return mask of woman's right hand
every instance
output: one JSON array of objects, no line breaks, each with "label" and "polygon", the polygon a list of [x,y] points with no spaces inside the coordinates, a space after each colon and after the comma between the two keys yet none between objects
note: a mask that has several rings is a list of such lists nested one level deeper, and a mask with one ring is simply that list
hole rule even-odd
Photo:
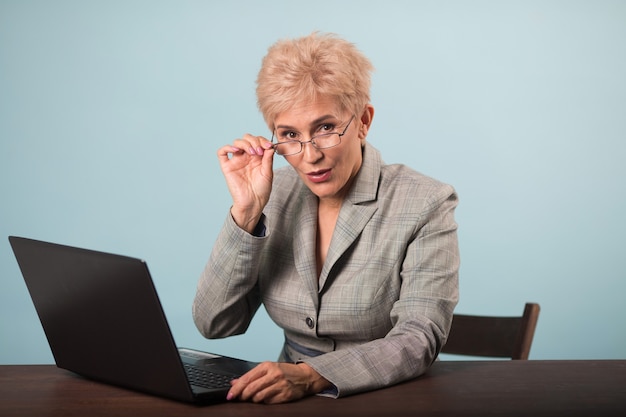
[{"label": "woman's right hand", "polygon": [[263,137],[245,134],[242,138],[235,140],[233,144],[224,146],[218,150],[217,154],[221,168],[233,201],[231,209],[231,214],[237,225],[251,234],[257,224],[268,201],[271,192],[273,176],[273,168],[272,168],[274,152],[270,141]]}]

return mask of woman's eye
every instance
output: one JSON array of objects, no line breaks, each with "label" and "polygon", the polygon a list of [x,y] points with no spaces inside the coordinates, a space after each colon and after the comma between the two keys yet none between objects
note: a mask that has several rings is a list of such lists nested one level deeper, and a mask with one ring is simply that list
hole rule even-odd
[{"label": "woman's eye", "polygon": [[334,124],[326,123],[321,126],[319,130],[320,132],[325,133],[332,132],[335,128]]},{"label": "woman's eye", "polygon": [[284,141],[297,140],[297,133],[292,131],[284,131],[286,132],[281,132],[279,136],[283,142]]}]

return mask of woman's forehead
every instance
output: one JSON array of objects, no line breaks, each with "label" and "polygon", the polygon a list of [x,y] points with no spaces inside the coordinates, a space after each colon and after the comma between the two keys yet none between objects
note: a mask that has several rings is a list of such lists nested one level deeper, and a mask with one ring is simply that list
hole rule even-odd
[{"label": "woman's forehead", "polygon": [[274,127],[289,126],[293,127],[304,126],[308,126],[324,120],[333,118],[340,119],[343,113],[340,105],[333,99],[322,98],[314,101],[303,102],[295,104],[288,109],[276,115],[274,122]]}]

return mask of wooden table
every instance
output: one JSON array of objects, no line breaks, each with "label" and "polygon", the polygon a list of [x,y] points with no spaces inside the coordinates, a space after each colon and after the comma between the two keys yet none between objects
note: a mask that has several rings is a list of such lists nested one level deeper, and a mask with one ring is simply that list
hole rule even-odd
[{"label": "wooden table", "polygon": [[293,403],[278,405],[260,405],[248,403],[228,403],[205,406],[197,406],[151,396],[87,380],[52,365],[0,365],[0,417],[41,416],[75,416],[86,417],[109,416],[205,416],[290,416],[294,417],[373,416],[626,416],[626,360],[593,360],[589,361],[438,361],[423,377],[392,387],[336,400],[322,397],[310,397]]}]

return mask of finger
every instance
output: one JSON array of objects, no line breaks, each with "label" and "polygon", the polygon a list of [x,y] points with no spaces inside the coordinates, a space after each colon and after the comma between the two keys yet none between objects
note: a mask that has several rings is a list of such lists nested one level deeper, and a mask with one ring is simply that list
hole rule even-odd
[{"label": "finger", "polygon": [[242,379],[238,378],[240,379],[235,379],[230,382],[231,386],[231,387],[227,394],[226,399],[229,401],[233,400],[238,399],[241,393],[242,389],[240,381]]},{"label": "finger", "polygon": [[269,399],[281,394],[285,384],[281,382],[283,374],[277,367],[275,363],[266,362],[260,364],[245,374],[237,380],[232,382],[233,384],[229,393],[232,398],[238,398],[243,401],[265,402]]},{"label": "finger", "polygon": [[250,155],[255,155],[259,154],[257,150],[262,149],[260,143],[256,137],[249,134],[245,134],[242,138],[236,139],[233,143],[234,146],[240,148],[244,152]]},{"label": "finger", "polygon": [[230,401],[231,400],[238,399],[242,401],[247,401],[254,400],[254,397],[258,395],[259,391],[264,388],[264,384],[262,384],[263,379],[256,379],[249,381],[245,381],[240,378],[239,379],[231,381],[231,388],[228,393],[226,398]]},{"label": "finger", "polygon": [[234,145],[240,147],[248,153],[252,155],[256,155],[260,156],[264,155],[266,150],[272,149],[272,143],[263,136],[254,136],[249,134],[245,134],[242,138],[235,141]]},{"label": "finger", "polygon": [[262,163],[263,173],[267,178],[271,178],[273,170],[273,161],[275,152],[270,142],[266,142],[266,144],[269,144],[269,148],[266,148],[263,155]]},{"label": "finger", "polygon": [[284,401],[284,397],[288,396],[290,392],[289,388],[289,384],[282,370],[274,363],[268,363],[267,365],[260,368],[259,373],[254,375],[256,378],[250,381],[241,392],[239,396],[243,401],[252,401],[258,403],[267,403]]},{"label": "finger", "polygon": [[231,388],[227,395],[227,400],[231,400],[239,398],[244,400],[246,399],[241,397],[243,392],[250,383],[261,377],[265,373],[258,367],[261,365],[257,365],[257,366],[240,377],[231,381]]},{"label": "finger", "polygon": [[217,154],[219,164],[221,165],[223,170],[229,164],[231,160],[242,157],[246,155],[242,150],[232,145],[228,145],[218,149]]}]

